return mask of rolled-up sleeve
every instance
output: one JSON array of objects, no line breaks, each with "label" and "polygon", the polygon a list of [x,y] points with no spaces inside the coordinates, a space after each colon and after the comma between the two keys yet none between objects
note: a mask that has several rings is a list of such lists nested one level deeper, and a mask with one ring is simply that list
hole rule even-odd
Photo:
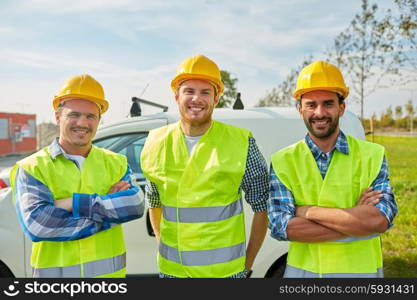
[{"label": "rolled-up sleeve", "polygon": [[268,217],[269,221],[268,228],[270,229],[272,237],[278,240],[288,240],[287,234],[286,230],[287,230],[288,223],[295,215],[295,202],[294,198],[292,194],[280,181],[276,175],[272,165],[270,167],[270,184],[269,189],[270,191],[268,203]]},{"label": "rolled-up sleeve", "polygon": [[245,199],[251,207],[254,212],[267,211],[267,203],[269,195],[268,169],[267,164],[263,156],[258,147],[254,138],[250,137],[249,140],[248,152],[245,172],[242,180],[241,187],[245,193]]},{"label": "rolled-up sleeve", "polygon": [[156,184],[148,180],[147,179],[145,186],[145,201],[149,208],[156,208],[161,207],[160,195],[159,194],[158,188]]},{"label": "rolled-up sleeve", "polygon": [[375,206],[380,210],[381,214],[385,216],[389,223],[389,229],[393,225],[393,221],[398,212],[397,204],[396,203],[392,188],[390,184],[387,162],[385,156],[379,173],[372,185],[372,190],[380,190],[383,195],[379,202]]}]

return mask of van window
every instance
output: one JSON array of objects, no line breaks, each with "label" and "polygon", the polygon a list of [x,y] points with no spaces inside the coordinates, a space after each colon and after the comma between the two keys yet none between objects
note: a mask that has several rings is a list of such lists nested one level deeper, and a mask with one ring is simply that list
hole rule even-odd
[{"label": "van window", "polygon": [[132,134],[127,134],[121,135],[102,138],[98,140],[93,142],[96,146],[110,150],[114,152],[122,154],[126,156],[130,167],[133,173],[136,178],[137,182],[143,182],[145,179],[140,164],[140,156],[148,133],[136,133]]}]

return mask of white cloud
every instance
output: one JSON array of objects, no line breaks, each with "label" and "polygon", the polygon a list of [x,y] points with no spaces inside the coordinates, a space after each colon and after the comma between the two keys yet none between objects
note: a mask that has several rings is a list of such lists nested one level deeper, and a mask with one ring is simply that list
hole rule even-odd
[{"label": "white cloud", "polygon": [[3,37],[8,36],[12,36],[16,31],[14,27],[10,26],[1,26],[0,24],[0,35]]},{"label": "white cloud", "polygon": [[115,1],[113,0],[62,0],[58,1],[54,0],[38,0],[24,1],[14,1],[12,8],[24,12],[40,12],[50,14],[86,13],[109,12],[117,11],[121,12],[125,11],[140,11],[163,8],[170,4],[165,1],[159,0],[150,1],[120,0]]},{"label": "white cloud", "polygon": [[[220,1],[216,0],[196,1],[184,1],[86,0],[34,0],[29,1],[15,1],[0,5],[1,10],[9,17],[0,20],[0,34],[5,38],[20,37],[11,43],[0,41],[0,63],[14,74],[13,79],[5,73],[0,75],[9,85],[7,92],[14,101],[26,101],[23,92],[18,89],[19,77],[23,77],[28,88],[33,91],[31,102],[44,103],[67,77],[80,73],[90,73],[103,83],[107,96],[120,105],[111,106],[109,116],[114,113],[122,117],[126,112],[126,102],[133,96],[137,96],[149,82],[143,98],[160,102],[166,105],[173,105],[169,82],[181,60],[201,52],[216,61],[222,69],[230,71],[239,79],[238,86],[246,105],[252,106],[269,90],[279,83],[280,79],[286,76],[291,68],[298,66],[303,58],[311,54],[318,58],[334,37],[346,27],[356,12],[360,10],[360,0],[342,2],[317,0],[277,1]],[[60,37],[60,30],[64,23],[66,32]],[[380,6],[391,1],[379,1]],[[89,36],[83,31],[88,30]]]}]

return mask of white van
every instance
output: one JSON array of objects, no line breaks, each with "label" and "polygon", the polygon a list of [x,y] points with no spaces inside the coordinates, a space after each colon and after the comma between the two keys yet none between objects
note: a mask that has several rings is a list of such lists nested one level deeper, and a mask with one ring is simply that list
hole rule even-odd
[{"label": "white van", "polygon": [[[295,107],[284,108],[280,107],[272,108],[250,108],[242,110],[222,109],[214,109],[213,119],[251,130],[262,153],[269,164],[271,154],[284,147],[294,143],[303,138],[306,133],[306,128]],[[136,178],[137,184],[142,187],[145,180],[140,168],[140,155],[149,130],[156,128],[178,121],[179,115],[175,112],[166,112],[130,118],[102,126],[98,130],[94,141],[95,145],[126,155]],[[18,223],[14,209],[12,205],[10,187],[0,195],[0,271],[0,277],[31,277],[30,259],[31,243],[24,235]],[[158,276],[157,260],[157,244],[150,224],[147,207],[144,216],[140,219],[123,224],[127,249],[127,276]],[[268,232],[263,245],[254,263],[252,277],[282,277],[286,262],[286,257],[288,242],[278,241],[270,237]],[[361,139],[365,138],[364,130],[359,120],[353,113],[346,111],[340,122],[342,130],[347,134]],[[246,231],[249,236],[252,215],[251,208],[245,202]]]}]

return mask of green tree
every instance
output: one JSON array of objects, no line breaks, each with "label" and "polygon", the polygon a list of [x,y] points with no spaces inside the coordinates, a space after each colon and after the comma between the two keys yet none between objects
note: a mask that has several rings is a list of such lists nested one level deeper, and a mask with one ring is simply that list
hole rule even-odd
[{"label": "green tree", "polygon": [[402,108],[402,106],[396,106],[395,109],[395,120],[394,127],[399,128],[401,128],[401,122],[403,113]]},{"label": "green tree", "polygon": [[313,58],[314,57],[310,56],[302,61],[302,62],[298,67],[291,69],[288,75],[284,79],[281,83],[279,83],[277,87],[272,88],[272,90],[267,92],[267,94],[259,100],[259,102],[255,106],[259,107],[272,106],[291,106],[291,104],[295,102],[292,101],[292,93],[295,89],[298,76],[299,72],[306,66],[312,62]]},{"label": "green tree", "polygon": [[370,5],[368,0],[362,0],[361,12],[355,15],[348,28],[337,36],[332,47],[327,52],[330,61],[335,61],[339,66],[347,79],[351,94],[352,100],[360,102],[360,118],[363,119],[364,113],[364,102],[366,98],[378,88],[382,87],[381,80],[392,75],[398,75],[398,67],[401,62],[401,53],[396,50],[394,46],[395,36],[395,29],[393,25],[393,18],[391,12],[387,11],[381,18],[377,17],[378,8],[377,4]]},{"label": "green tree", "polygon": [[405,109],[407,113],[407,115],[409,119],[409,124],[410,132],[414,131],[413,130],[414,120],[414,107],[412,101],[413,100],[408,100],[408,101],[405,105]]},{"label": "green tree", "polygon": [[373,128],[371,128],[375,133],[376,129],[380,129],[381,127],[381,122],[378,118],[375,112],[374,112],[371,117],[373,125]]},{"label": "green tree", "polygon": [[234,102],[236,98],[237,94],[237,90],[236,85],[238,81],[238,79],[232,76],[229,72],[225,70],[221,70],[221,75],[222,81],[225,87],[224,92],[220,98],[218,105],[215,107],[219,108],[230,107]]},{"label": "green tree", "polygon": [[396,23],[399,31],[399,36],[402,37],[398,39],[397,46],[403,52],[404,71],[407,71],[402,82],[404,84],[417,81],[417,57],[416,53],[417,47],[417,0],[393,0],[396,4],[399,11],[399,16]]},{"label": "green tree", "polygon": [[395,109],[395,113],[396,119],[401,119],[403,114],[402,110],[402,106],[396,106]]},{"label": "green tree", "polygon": [[393,115],[392,107],[390,105],[386,110],[386,112],[382,113],[380,123],[382,128],[385,128],[390,127],[394,124]]},{"label": "green tree", "polygon": [[372,129],[374,133],[375,131],[375,129],[380,127],[380,123],[375,112],[374,112],[371,117],[371,119],[373,123],[373,127]]}]

